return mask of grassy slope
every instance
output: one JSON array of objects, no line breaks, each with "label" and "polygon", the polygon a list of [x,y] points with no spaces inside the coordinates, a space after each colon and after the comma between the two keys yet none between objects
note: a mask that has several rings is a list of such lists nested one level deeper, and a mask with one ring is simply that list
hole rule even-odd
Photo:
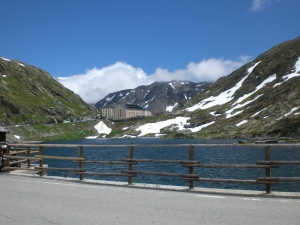
[{"label": "grassy slope", "polygon": [[[17,124],[22,122],[31,124],[38,123],[47,123],[54,122],[51,117],[56,116],[60,116],[67,119],[70,116],[81,116],[92,113],[96,110],[83,101],[80,97],[64,87],[46,72],[36,67],[25,64],[25,67],[19,65],[17,61],[12,61],[8,62],[1,60],[0,61],[0,120],[5,121],[11,121],[11,124]],[[3,77],[4,73],[8,77]]]},{"label": "grassy slope", "polygon": [[[66,140],[70,139],[74,140],[79,139],[83,139],[88,136],[94,136],[98,134],[94,127],[98,122],[96,121],[87,121],[83,122],[68,123],[48,124],[40,124],[29,126],[23,126],[5,127],[10,132],[7,136],[8,141],[39,141],[60,140]],[[14,135],[20,136],[20,139],[15,139]]]}]

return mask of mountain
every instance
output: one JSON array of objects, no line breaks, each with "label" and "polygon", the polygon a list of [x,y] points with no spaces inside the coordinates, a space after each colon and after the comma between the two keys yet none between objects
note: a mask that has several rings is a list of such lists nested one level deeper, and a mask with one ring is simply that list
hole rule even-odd
[{"label": "mountain", "polygon": [[[196,83],[184,81],[156,82],[147,86],[140,86],[134,89],[112,93],[100,101],[98,107],[119,103],[136,104],[159,114],[172,109],[172,114],[155,115],[136,121],[126,121],[118,122],[102,121],[113,130],[108,137],[156,136],[163,135],[167,138],[253,138],[261,137],[287,138],[285,137],[300,138],[300,37],[280,44],[272,48],[227,76],[221,78],[211,85],[206,83]],[[27,123],[53,123],[54,119],[80,118],[81,116],[92,114],[94,108],[86,104],[75,94],[61,85],[46,72],[38,68],[20,62],[0,58],[0,125]],[[92,125],[83,133],[92,132]]]},{"label": "mountain", "polygon": [[289,136],[300,136],[300,37],[280,44],[260,55],[254,60],[227,76],[219,79],[211,86],[209,90],[201,94],[190,101],[185,105],[182,114],[190,117],[189,124],[187,127],[195,127],[206,124],[210,125],[198,131],[198,136],[223,137],[245,137],[268,136],[280,137]]},{"label": "mountain", "polygon": [[124,90],[112,93],[106,96],[94,105],[98,109],[104,106],[111,105],[115,105],[119,103],[131,104],[138,105],[143,108],[151,111],[155,114],[159,113],[170,112],[174,109],[179,107],[183,105],[188,101],[201,92],[210,85],[210,83],[200,82],[202,83],[197,83],[186,81],[179,81],[176,80],[168,82],[155,82],[149,85],[143,85],[131,90]]},{"label": "mountain", "polygon": [[260,55],[255,59],[225,77],[222,77],[198,95],[193,98],[183,106],[173,111],[171,115],[165,115],[158,117],[146,118],[133,124],[126,123],[123,129],[120,125],[113,133],[118,133],[118,136],[157,136],[164,135],[165,138],[274,138],[278,139],[283,138],[296,138],[300,139],[300,37],[280,44]]},{"label": "mountain", "polygon": [[65,119],[78,119],[90,115],[96,111],[94,107],[87,104],[77,95],[63,86],[44,70],[17,60],[11,60],[0,56],[0,125],[5,126],[20,124],[34,124],[51,123],[63,121]]},{"label": "mountain", "polygon": [[105,106],[107,106],[116,105],[121,99],[132,91],[132,89],[128,89],[119,91],[116,92],[110,93],[107,95],[102,99],[95,104],[93,105],[98,109],[99,109]]}]

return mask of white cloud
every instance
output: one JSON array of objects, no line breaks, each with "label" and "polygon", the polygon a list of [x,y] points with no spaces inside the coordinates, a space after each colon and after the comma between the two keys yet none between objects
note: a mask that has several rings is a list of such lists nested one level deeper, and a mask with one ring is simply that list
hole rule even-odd
[{"label": "white cloud", "polygon": [[279,2],[281,0],[253,0],[251,9],[253,10],[251,11],[257,11],[261,10],[266,6],[264,5],[268,5],[275,1],[275,2]]},{"label": "white cloud", "polygon": [[89,103],[95,103],[100,100],[106,95],[113,92],[125,89],[129,89],[137,87],[137,86],[147,84],[148,80],[146,75],[143,70],[139,68],[135,68],[130,65],[120,62],[114,64],[100,69],[96,68],[90,69],[92,70],[87,70],[85,74],[76,75],[68,77],[59,78],[59,82],[69,89],[80,95],[82,99]]},{"label": "white cloud", "polygon": [[223,76],[230,74],[233,71],[237,69],[249,61],[249,56],[242,56],[235,60],[218,59],[216,58],[204,59],[197,63],[193,62],[189,63],[185,69],[176,70],[172,72],[162,68],[157,68],[154,74],[148,75],[140,68],[136,68],[124,62],[117,62],[114,64],[100,69],[96,68],[89,70],[84,74],[75,75],[70,77],[65,77],[59,78],[59,82],[82,97],[82,99],[89,103],[95,103],[103,98],[107,94],[117,91],[134,88],[141,85],[147,85],[157,81],[185,80],[197,82],[206,81],[212,82]]}]

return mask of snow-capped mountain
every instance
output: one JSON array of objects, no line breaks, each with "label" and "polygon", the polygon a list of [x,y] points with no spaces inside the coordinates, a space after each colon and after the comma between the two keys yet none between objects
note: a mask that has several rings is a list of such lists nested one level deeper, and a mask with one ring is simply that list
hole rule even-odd
[{"label": "snow-capped mountain", "polygon": [[97,102],[94,106],[99,109],[105,106],[111,106],[116,104],[117,103],[128,94],[133,90],[131,89],[128,89],[119,91],[111,93],[110,93],[104,97],[104,98]]},{"label": "snow-capped mountain", "polygon": [[293,40],[285,42],[276,46],[259,56],[254,60],[229,75],[218,80],[206,91],[187,103],[184,109],[183,113],[190,116],[189,124],[185,127],[195,127],[210,123],[199,134],[216,137],[231,137],[280,136],[300,136],[300,37]]},{"label": "snow-capped mountain", "polygon": [[167,117],[155,118],[148,122],[148,120],[138,122],[137,124],[127,128],[123,135],[134,136],[157,136],[164,135],[171,138],[190,138],[197,137],[224,138],[285,137],[292,137],[300,138],[300,36],[296,39],[282,43],[265,52],[249,63],[225,77],[221,78],[204,91],[189,101],[176,112],[177,117]]},{"label": "snow-capped mountain", "polygon": [[130,90],[124,90],[112,93],[106,96],[94,105],[98,109],[104,106],[111,105],[115,105],[119,103],[131,104],[138,105],[143,108],[152,111],[153,113],[157,113],[170,112],[175,109],[187,103],[191,99],[201,92],[211,84],[209,83],[197,83],[185,81],[172,81],[168,82],[155,82],[150,85],[144,86],[140,86],[134,89]]}]

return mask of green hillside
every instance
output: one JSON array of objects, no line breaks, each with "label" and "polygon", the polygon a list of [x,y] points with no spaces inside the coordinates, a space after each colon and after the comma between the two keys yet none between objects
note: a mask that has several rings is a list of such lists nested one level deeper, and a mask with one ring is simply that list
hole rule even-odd
[{"label": "green hillside", "polygon": [[86,103],[77,95],[63,86],[44,70],[15,60],[11,60],[1,57],[0,60],[0,126],[6,126],[20,124],[40,124],[61,122],[66,119],[74,120],[78,120],[82,119],[86,116],[90,116],[95,114],[95,108]]}]

